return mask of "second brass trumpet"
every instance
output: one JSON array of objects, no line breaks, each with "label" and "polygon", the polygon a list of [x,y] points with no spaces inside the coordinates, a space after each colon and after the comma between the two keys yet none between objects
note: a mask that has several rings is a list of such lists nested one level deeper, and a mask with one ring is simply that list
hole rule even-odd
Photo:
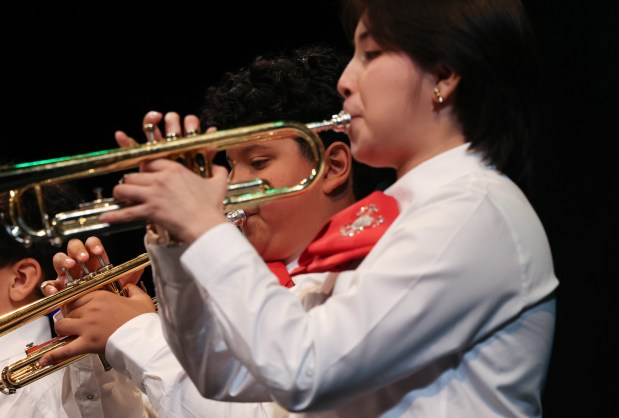
[{"label": "second brass trumpet", "polygon": [[[124,296],[123,290],[118,282],[119,278],[131,273],[145,268],[150,265],[149,255],[145,253],[118,266],[106,265],[99,270],[78,280],[56,293],[45,297],[6,314],[0,316],[0,336],[12,331],[42,316],[47,314],[88,293],[100,289],[105,289]],[[76,356],[54,365],[40,366],[37,361],[47,352],[71,342],[72,337],[58,337],[43,344],[25,349],[26,357],[5,367],[0,373],[0,392],[6,394],[13,394],[19,389],[53,372],[85,357],[85,355]],[[106,370],[109,366],[104,357],[99,356]]]}]

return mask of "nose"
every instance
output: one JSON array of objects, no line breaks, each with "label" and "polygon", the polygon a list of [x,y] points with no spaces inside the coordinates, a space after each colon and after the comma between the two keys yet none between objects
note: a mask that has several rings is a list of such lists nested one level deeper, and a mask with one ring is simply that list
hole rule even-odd
[{"label": "nose", "polygon": [[338,81],[337,85],[337,89],[339,93],[342,97],[347,98],[352,94],[353,88],[353,79],[351,65],[350,61],[342,73]]},{"label": "nose", "polygon": [[246,181],[253,180],[256,176],[251,173],[247,168],[243,167],[243,164],[232,164],[228,176],[228,183],[237,183]]},{"label": "nose", "polygon": [[233,183],[241,181],[239,178],[239,170],[235,167],[234,167],[229,171],[228,175],[228,179],[227,179],[229,183]]},{"label": "nose", "polygon": [[228,164],[229,168],[228,175],[227,179],[228,183],[233,183],[235,182],[235,178],[238,177],[237,171],[236,162],[231,160],[228,160]]}]

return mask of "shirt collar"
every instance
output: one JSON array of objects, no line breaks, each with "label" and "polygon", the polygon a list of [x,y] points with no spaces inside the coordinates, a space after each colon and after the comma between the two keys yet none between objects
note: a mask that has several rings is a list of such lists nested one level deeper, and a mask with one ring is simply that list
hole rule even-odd
[{"label": "shirt collar", "polygon": [[35,346],[51,339],[51,332],[47,316],[43,316],[0,337],[0,346],[2,350],[0,362],[3,362],[21,353],[25,356],[26,344],[34,343]]},{"label": "shirt collar", "polygon": [[442,153],[420,164],[408,172],[387,189],[385,193],[397,199],[401,212],[411,205],[413,201],[419,202],[438,188],[472,172],[487,166],[482,160],[482,154],[469,148],[470,143],[465,143]]}]

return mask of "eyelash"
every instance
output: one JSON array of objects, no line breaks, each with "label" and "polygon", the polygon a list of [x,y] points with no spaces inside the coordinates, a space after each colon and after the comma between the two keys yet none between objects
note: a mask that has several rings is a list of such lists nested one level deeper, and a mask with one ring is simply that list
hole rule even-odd
[{"label": "eyelash", "polygon": [[381,55],[382,51],[376,50],[372,50],[374,51],[365,51],[363,55],[366,62],[367,61],[371,61]]},{"label": "eyelash", "polygon": [[[248,161],[248,165],[252,167],[252,169],[257,170],[264,168],[264,166],[271,160],[268,158],[258,158]],[[228,164],[232,170],[239,163],[231,160],[227,160]]]},{"label": "eyelash", "polygon": [[263,159],[256,159],[251,161],[250,164],[251,165],[253,169],[259,170],[265,167],[269,160],[265,158],[261,158]]}]

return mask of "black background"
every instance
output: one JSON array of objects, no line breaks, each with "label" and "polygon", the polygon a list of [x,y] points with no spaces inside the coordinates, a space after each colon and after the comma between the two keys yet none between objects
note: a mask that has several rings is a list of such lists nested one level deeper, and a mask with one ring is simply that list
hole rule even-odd
[{"label": "black background", "polygon": [[[149,110],[195,113],[199,109],[206,88],[228,70],[236,70],[262,52],[310,43],[326,43],[350,49],[342,31],[335,0],[317,0],[301,2],[230,2],[226,4],[197,6],[178,2],[154,9],[152,4],[68,6],[62,5],[14,5],[2,14],[2,68],[1,85],[2,159],[28,161],[114,148],[114,131],[120,129],[142,140],[141,117]],[[544,399],[545,417],[619,417],[617,402],[617,347],[611,343],[618,337],[616,290],[617,216],[617,122],[619,13],[616,1],[539,0],[527,2],[539,40],[543,64],[542,135],[535,162],[537,169],[532,200],[547,230],[560,283],[556,338]],[[115,264],[143,252],[141,230],[106,237]]]}]

